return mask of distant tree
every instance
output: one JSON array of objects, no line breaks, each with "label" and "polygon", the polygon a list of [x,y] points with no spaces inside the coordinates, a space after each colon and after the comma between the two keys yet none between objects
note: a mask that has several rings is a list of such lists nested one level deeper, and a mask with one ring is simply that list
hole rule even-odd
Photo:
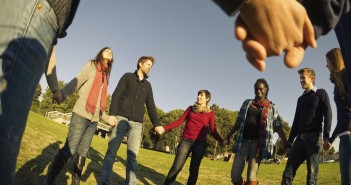
[{"label": "distant tree", "polygon": [[[78,98],[78,93],[76,92],[74,93],[66,99],[63,103],[59,105],[53,102],[52,99],[52,93],[50,89],[48,88],[47,87],[42,97],[42,101],[40,105],[40,114],[44,115],[47,113],[45,112],[54,111],[58,111],[64,113],[68,113],[72,112],[74,106]],[[60,89],[64,87],[66,85],[63,81],[59,81],[59,87]]]},{"label": "distant tree", "polygon": [[42,88],[40,84],[38,84],[38,85],[35,92],[32,102],[31,111],[38,113],[39,112],[40,100],[39,100],[42,93]]}]

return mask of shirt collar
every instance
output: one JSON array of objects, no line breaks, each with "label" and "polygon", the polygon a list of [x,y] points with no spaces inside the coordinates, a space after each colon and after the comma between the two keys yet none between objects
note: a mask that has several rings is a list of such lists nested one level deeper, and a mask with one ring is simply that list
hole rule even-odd
[{"label": "shirt collar", "polygon": [[[318,88],[315,86],[310,90],[312,91],[316,93],[316,92]],[[307,93],[306,90],[302,93],[305,94]]]}]

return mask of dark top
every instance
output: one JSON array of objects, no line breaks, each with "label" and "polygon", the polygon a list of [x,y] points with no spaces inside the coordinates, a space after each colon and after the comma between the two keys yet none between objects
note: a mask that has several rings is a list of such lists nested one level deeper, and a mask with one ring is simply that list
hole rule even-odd
[{"label": "dark top", "polygon": [[244,131],[243,135],[243,139],[252,140],[258,140],[259,127],[261,115],[261,110],[260,108],[256,108],[251,104],[248,109],[245,121]]},{"label": "dark top", "polygon": [[[303,5],[306,9],[309,17],[314,27],[315,33],[316,38],[320,37],[319,36],[327,34],[330,30],[334,28],[337,23],[342,15],[350,11],[350,0],[299,0]],[[232,16],[238,11],[244,0],[213,0],[227,15]],[[278,11],[280,10],[275,10]]]},{"label": "dark top", "polygon": [[337,135],[341,133],[349,130],[349,125],[347,113],[347,108],[346,108],[348,104],[348,98],[342,99],[341,98],[337,88],[334,88],[334,100],[336,105],[337,115],[337,124],[331,137],[329,140],[332,144],[333,143],[337,136]]},{"label": "dark top", "polygon": [[72,22],[78,7],[80,0],[47,0],[53,9],[56,15],[57,19],[57,23],[59,28],[58,33],[58,38],[62,38],[66,36],[67,35],[66,31]]},{"label": "dark top", "polygon": [[[323,132],[323,138],[329,139],[329,135],[331,127],[332,115],[329,98],[327,92],[323,89],[316,90],[312,90],[304,94],[298,98],[294,120],[292,126],[289,137],[289,142],[293,142],[294,138],[299,134],[308,133],[319,133]],[[324,119],[324,127],[323,124],[323,117]]]},{"label": "dark top", "polygon": [[132,121],[141,122],[142,124],[145,111],[144,105],[146,104],[147,111],[150,118],[154,126],[159,126],[161,125],[156,111],[151,84],[146,80],[147,76],[142,80],[139,80],[136,70],[135,73],[125,73],[120,79],[116,88],[112,96],[111,107],[110,105],[109,115],[115,115],[113,116],[119,115],[127,118]]}]

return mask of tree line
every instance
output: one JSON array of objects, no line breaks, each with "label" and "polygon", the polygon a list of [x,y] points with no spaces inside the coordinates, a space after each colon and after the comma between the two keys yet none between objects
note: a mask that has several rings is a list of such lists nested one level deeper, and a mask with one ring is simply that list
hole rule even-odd
[{"label": "tree line", "polygon": [[[185,124],[183,124],[179,127],[171,130],[160,136],[156,135],[152,124],[147,114],[147,110],[145,113],[143,127],[142,146],[146,148],[155,148],[157,143],[161,142],[165,146],[169,146],[170,150],[174,151],[178,143],[180,142]],[[52,101],[52,93],[48,87],[43,91],[41,86],[39,83],[32,103],[31,111],[35,112],[44,116],[48,111],[58,111],[64,113],[70,113],[72,110],[75,103],[78,98],[77,92],[72,95],[73,96],[68,97],[66,101],[59,105]],[[222,108],[215,104],[211,104],[211,110],[215,113],[216,127],[217,131],[223,138],[227,136],[233,126],[238,115],[238,111],[233,111]],[[231,152],[237,133],[235,133],[230,140],[230,144],[223,147],[208,133],[208,139],[207,156],[215,156],[220,153]],[[172,110],[167,113],[157,107],[157,113],[163,126],[181,117],[185,110],[181,109]],[[283,144],[279,138],[276,143],[276,155],[284,155]],[[283,124],[283,130],[287,138],[290,131],[290,127],[288,123],[284,121],[282,117],[279,118]],[[107,106],[106,111],[107,115],[111,102],[111,95],[107,95]],[[63,88],[65,84],[63,81],[59,81],[59,87]]]}]

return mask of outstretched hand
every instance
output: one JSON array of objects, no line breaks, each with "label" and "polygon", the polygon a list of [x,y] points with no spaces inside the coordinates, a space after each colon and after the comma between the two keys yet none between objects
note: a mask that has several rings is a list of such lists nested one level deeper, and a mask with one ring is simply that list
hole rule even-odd
[{"label": "outstretched hand", "polygon": [[286,66],[290,68],[297,67],[302,61],[306,47],[310,46],[314,48],[317,47],[316,41],[314,35],[314,29],[305,9],[297,0],[288,0],[284,1],[278,0],[251,0],[249,3],[245,3],[241,9],[235,25],[235,35],[238,40],[242,41],[242,46],[246,54],[247,60],[256,68],[260,71],[265,71],[265,61],[267,57],[281,55],[284,51],[285,53],[284,61]]}]

